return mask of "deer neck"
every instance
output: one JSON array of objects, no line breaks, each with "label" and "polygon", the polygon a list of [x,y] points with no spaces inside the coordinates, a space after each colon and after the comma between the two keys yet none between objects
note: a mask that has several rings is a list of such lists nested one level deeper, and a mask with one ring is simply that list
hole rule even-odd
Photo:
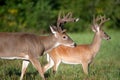
[{"label": "deer neck", "polygon": [[90,46],[91,47],[93,56],[95,56],[99,50],[100,49],[102,38],[101,40],[100,33],[95,33],[93,41]]},{"label": "deer neck", "polygon": [[59,45],[57,42],[56,37],[55,39],[54,35],[50,35],[48,36],[42,36],[41,40],[41,44],[42,43],[44,47],[44,51],[47,52],[54,48],[55,47]]}]

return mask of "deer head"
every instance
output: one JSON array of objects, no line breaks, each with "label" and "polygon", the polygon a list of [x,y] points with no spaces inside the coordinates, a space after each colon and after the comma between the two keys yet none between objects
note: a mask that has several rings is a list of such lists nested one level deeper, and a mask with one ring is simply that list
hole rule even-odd
[{"label": "deer head", "polygon": [[56,26],[52,26],[54,25],[50,26],[50,28],[52,32],[56,38],[58,42],[58,45],[61,45],[59,44],[66,46],[75,47],[76,45],[73,41],[66,33],[66,31],[63,27],[63,25],[67,22],[75,22],[79,20],[79,18],[72,18],[72,14],[70,11],[67,15],[63,15],[61,18],[61,11],[58,16],[57,22]]},{"label": "deer head", "polygon": [[93,25],[91,27],[93,31],[94,32],[99,34],[102,39],[109,40],[110,39],[109,35],[106,34],[108,33],[106,33],[101,29],[104,23],[108,21],[109,19],[110,21],[109,17],[107,20],[105,16],[97,16],[96,19],[94,15],[93,20]]},{"label": "deer head", "polygon": [[54,26],[50,26],[51,31],[54,35],[56,39],[57,43],[57,45],[55,46],[62,45],[71,47],[75,47],[76,45],[70,37],[66,34],[66,30],[61,28],[62,27],[56,26],[58,27]]}]

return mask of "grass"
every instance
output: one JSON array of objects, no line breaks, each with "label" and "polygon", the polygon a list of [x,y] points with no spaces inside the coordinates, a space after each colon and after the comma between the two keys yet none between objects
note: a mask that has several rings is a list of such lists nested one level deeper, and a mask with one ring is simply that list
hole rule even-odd
[{"label": "grass", "polygon": [[[51,69],[47,71],[45,75],[47,78],[47,80],[120,80],[120,40],[119,36],[120,32],[118,30],[117,32],[113,31],[108,31],[108,32],[112,39],[109,41],[107,41],[103,40],[102,43],[99,53],[97,55],[90,66],[89,70],[89,74],[88,76],[83,73],[82,66],[80,65],[76,65],[60,64],[60,65],[56,74],[55,75],[53,74]],[[21,70],[22,61],[20,60],[2,60],[1,58],[0,63],[0,80],[19,80],[20,76]],[[72,33],[74,34],[69,34],[73,39],[76,43],[81,44],[86,43],[90,43],[92,41],[94,33]],[[37,71],[34,68],[31,64],[30,64],[24,77],[24,80],[41,80],[41,78]],[[46,60],[45,56],[43,57],[41,57],[40,62],[41,62],[43,66],[46,62],[45,60]]]}]

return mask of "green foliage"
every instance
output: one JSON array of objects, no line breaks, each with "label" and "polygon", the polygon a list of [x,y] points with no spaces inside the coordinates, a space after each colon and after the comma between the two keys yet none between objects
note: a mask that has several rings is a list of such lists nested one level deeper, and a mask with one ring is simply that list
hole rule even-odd
[{"label": "green foliage", "polygon": [[120,8],[119,4],[120,6],[120,1],[118,0],[74,0],[70,1],[72,0],[68,0],[60,1],[62,0],[57,0],[57,2],[60,6],[59,5],[59,9],[67,12],[70,11],[72,11],[76,17],[79,17],[80,19],[79,23],[77,23],[71,26],[74,26],[72,29],[70,29],[71,27],[69,24],[70,28],[69,26],[68,29],[75,31],[77,30],[78,31],[83,31],[88,29],[87,27],[90,25],[93,17],[93,15],[106,15],[107,18],[108,16],[111,20],[108,22],[107,23],[107,28],[110,29],[110,28],[115,29],[119,29],[120,24],[117,22],[120,21],[120,9],[118,8]]},{"label": "green foliage", "polygon": [[73,1],[69,0],[33,0],[35,1],[29,0],[0,0],[0,31],[8,31],[12,32],[19,31],[38,32],[45,33],[43,32],[48,32],[49,26],[50,25],[56,22],[57,16],[60,11],[64,11],[66,13],[70,11],[73,13],[73,16],[78,17],[80,18],[79,22],[75,23],[70,23],[65,25],[68,31],[69,30],[71,32],[78,32],[88,30],[88,26],[90,26],[92,19],[93,15],[106,15],[107,18],[108,16],[111,20],[106,23],[105,25],[107,29],[120,29],[119,27],[120,25],[119,23],[120,19],[120,1],[118,0],[71,0]]},{"label": "green foliage", "polygon": [[45,32],[43,31],[48,31],[49,27],[48,27],[50,23],[52,18],[53,18],[51,8],[51,6],[47,5],[50,3],[46,0],[41,0],[37,1],[37,0],[33,2],[32,0],[22,0],[24,1],[18,0],[7,0],[2,2],[5,2],[5,4],[1,6],[0,7],[1,8],[0,13],[1,17],[0,22],[0,27],[1,25],[0,31],[13,31],[11,32],[18,31],[29,31],[29,30],[34,32],[35,31],[39,32],[40,31]]},{"label": "green foliage", "polygon": [[33,4],[28,4],[32,7],[27,7],[26,12],[25,10],[26,14],[25,12],[26,16],[26,18],[27,28],[31,27],[33,30],[35,28],[36,31],[40,31],[38,30],[45,32],[43,31],[48,31],[49,27],[48,27],[51,21],[52,17],[51,7],[49,6],[47,0],[46,2],[44,0],[38,1],[37,2],[33,8]]}]

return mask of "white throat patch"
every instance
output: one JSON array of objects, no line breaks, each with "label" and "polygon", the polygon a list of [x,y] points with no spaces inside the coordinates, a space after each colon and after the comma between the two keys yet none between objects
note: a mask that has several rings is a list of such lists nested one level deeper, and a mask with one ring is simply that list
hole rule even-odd
[{"label": "white throat patch", "polygon": [[57,42],[54,46],[54,48],[60,45],[61,44]]}]

